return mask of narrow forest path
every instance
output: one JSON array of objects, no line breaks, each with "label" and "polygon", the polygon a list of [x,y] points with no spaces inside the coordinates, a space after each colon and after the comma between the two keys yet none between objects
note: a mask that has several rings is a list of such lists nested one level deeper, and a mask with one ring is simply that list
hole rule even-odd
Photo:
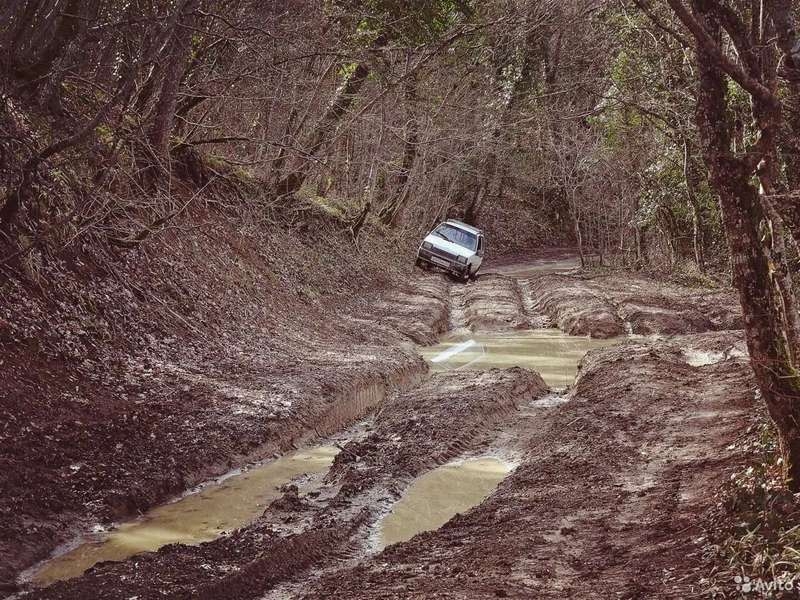
[{"label": "narrow forest path", "polygon": [[[705,292],[640,278],[611,275],[588,278],[574,271],[575,257],[551,252],[541,258],[499,264],[466,286],[428,275],[415,275],[409,286],[372,306],[384,316],[375,322],[358,312],[342,316],[361,327],[383,327],[419,344],[441,343],[422,351],[429,365],[420,367],[410,359],[394,360],[403,374],[362,381],[370,390],[334,400],[324,432],[306,442],[337,449],[329,470],[288,479],[247,524],[201,545],[171,545],[121,561],[101,563],[80,576],[23,592],[25,598],[387,598],[436,597],[589,598],[686,597],[696,592],[703,568],[699,550],[702,516],[713,503],[713,494],[743,459],[736,442],[748,427],[754,396],[735,300],[729,291]],[[455,472],[477,460],[504,467],[498,479],[439,528],[384,547],[385,522],[432,477],[455,475],[457,483],[427,491],[415,512],[436,512],[473,486]],[[320,351],[314,369],[330,368],[342,362]],[[374,359],[365,351],[347,353],[349,364]],[[564,334],[542,328],[556,324]],[[406,523],[410,537],[415,524]]]}]

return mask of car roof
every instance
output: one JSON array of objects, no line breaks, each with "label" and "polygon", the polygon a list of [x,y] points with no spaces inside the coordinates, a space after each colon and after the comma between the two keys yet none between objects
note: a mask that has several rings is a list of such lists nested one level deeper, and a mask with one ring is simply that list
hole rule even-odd
[{"label": "car roof", "polygon": [[469,225],[461,221],[453,219],[447,219],[444,223],[475,234],[481,234],[482,232],[481,230],[475,227]]}]

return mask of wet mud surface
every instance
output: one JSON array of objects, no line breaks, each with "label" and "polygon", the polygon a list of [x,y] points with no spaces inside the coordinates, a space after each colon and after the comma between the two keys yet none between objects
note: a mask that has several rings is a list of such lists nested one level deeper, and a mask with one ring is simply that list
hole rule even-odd
[{"label": "wet mud surface", "polygon": [[339,450],[336,446],[319,446],[286,455],[229,475],[173,502],[155,508],[138,519],[123,524],[110,532],[98,532],[96,539],[91,539],[44,565],[30,574],[30,580],[34,585],[43,586],[78,576],[99,562],[120,561],[143,552],[153,552],[168,544],[183,544],[194,545],[216,539],[229,532],[248,525],[262,513],[270,502],[281,496],[280,488],[297,479],[309,479],[328,470]]},{"label": "wet mud surface", "polygon": [[379,533],[378,549],[408,540],[421,532],[437,530],[453,517],[476,506],[489,496],[514,467],[512,463],[493,457],[483,457],[463,460],[440,466],[422,475],[407,489],[402,498],[393,505],[391,512],[382,519],[378,525]]},{"label": "wet mud surface", "polygon": [[[631,343],[591,352],[568,401],[552,411],[533,413],[512,428],[516,445],[523,454],[520,466],[480,506],[452,520],[437,531],[422,534],[352,567],[330,573],[311,586],[301,598],[398,598],[417,597],[478,598],[686,598],[696,594],[700,577],[699,521],[712,502],[711,495],[735,468],[740,458],[728,446],[746,430],[753,401],[751,380],[743,359],[732,359],[697,369],[684,361],[680,350],[695,340],[676,340],[651,344]],[[734,343],[738,336],[725,334],[726,342]]]},{"label": "wet mud surface", "polygon": [[[248,463],[294,450],[345,428],[375,408],[392,389],[414,384],[428,370],[413,348],[418,343],[436,339],[447,326],[446,281],[434,276],[420,278],[405,296],[403,290],[359,298],[324,318],[300,310],[273,324],[271,330],[252,330],[212,353],[171,343],[161,355],[124,365],[125,377],[110,385],[62,372],[57,364],[45,381],[25,378],[27,365],[5,356],[3,368],[12,373],[19,371],[22,384],[3,400],[4,413],[9,416],[0,434],[0,543],[0,590],[13,590],[17,574],[81,532],[130,518],[208,479]],[[403,321],[403,329],[385,326],[384,317]],[[375,323],[376,331],[369,331],[363,323]]]},{"label": "wet mud surface", "polygon": [[633,274],[599,276],[588,278],[576,274],[547,273],[537,277],[523,280],[519,283],[529,296],[533,309],[545,314],[563,331],[575,335],[589,335],[593,337],[607,338],[628,333],[644,335],[695,333],[743,328],[737,297],[731,290],[703,291],[672,284],[659,283]]},{"label": "wet mud surface", "polygon": [[464,369],[481,370],[519,366],[536,371],[550,387],[562,389],[568,387],[573,383],[581,360],[589,350],[620,343],[624,338],[598,339],[566,335],[555,328],[504,332],[472,333],[463,332],[445,336],[439,343],[419,350],[434,372]]},{"label": "wet mud surface", "polygon": [[[88,515],[97,521],[124,520],[131,508],[110,509],[111,489],[122,506],[152,505],[169,494],[152,494],[148,503],[131,500],[131,491],[146,471],[174,473],[199,445],[216,450],[199,453],[191,476],[165,477],[175,494],[197,483],[198,473],[211,475],[298,445],[331,444],[339,450],[328,471],[284,482],[250,523],[199,545],[172,544],[116,562],[98,563],[82,576],[39,588],[23,582],[24,598],[287,598],[688,597],[702,574],[696,541],[713,493],[742,459],[732,442],[748,428],[754,393],[733,293],[702,291],[625,276],[584,277],[569,270],[572,257],[547,256],[544,261],[505,265],[464,286],[437,275],[415,274],[404,291],[354,301],[332,324],[313,330],[295,323],[266,356],[255,353],[248,371],[196,373],[184,365],[169,367],[171,380],[200,406],[197,429],[179,434],[179,423],[144,428],[166,436],[135,454],[142,465],[126,458],[114,463],[83,447],[67,460],[98,480],[69,493],[100,506]],[[470,340],[513,338],[552,324],[571,334],[603,338],[639,334],[598,344],[581,360],[574,385],[556,385],[530,362],[520,369],[513,358],[469,369],[423,362],[414,345],[432,345],[448,330],[451,346]],[[383,524],[403,511],[403,500],[440,469],[477,460],[495,460],[513,467],[439,528],[384,547]],[[54,509],[48,521],[64,538],[65,523],[87,523],[87,515]],[[124,422],[117,424],[121,458],[129,445]],[[422,506],[449,504],[434,489]],[[217,455],[215,470],[196,464]],[[407,521],[399,540],[415,533]]]}]

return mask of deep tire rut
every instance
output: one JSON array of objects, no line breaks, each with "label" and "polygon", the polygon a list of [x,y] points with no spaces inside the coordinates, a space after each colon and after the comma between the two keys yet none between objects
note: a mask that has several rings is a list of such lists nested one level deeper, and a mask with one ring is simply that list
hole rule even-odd
[{"label": "deep tire rut", "polygon": [[[597,281],[542,272],[520,280],[492,273],[462,285],[436,275],[423,276],[407,287],[341,316],[361,337],[345,354],[323,343],[308,350],[309,364],[293,363],[285,372],[291,378],[300,368],[324,401],[287,410],[284,438],[299,443],[340,430],[370,412],[374,415],[344,447],[313,496],[290,485],[255,523],[202,546],[171,546],[118,563],[102,563],[81,577],[35,592],[28,597],[76,600],[88,597],[189,598],[336,598],[484,597],[673,597],[661,583],[664,571],[689,559],[697,533],[692,528],[710,501],[709,495],[740,457],[731,444],[749,423],[745,416],[752,406],[751,381],[738,332],[706,333],[660,342],[630,343],[590,352],[564,402],[544,402],[552,396],[539,374],[519,368],[429,374],[421,359],[412,357],[409,343],[430,344],[448,330],[456,334],[528,330],[552,322],[568,333],[606,337],[624,333],[627,322],[643,331],[672,331],[683,318],[718,297],[682,289],[672,295],[640,292],[641,279],[629,285],[611,277]],[[376,525],[417,477],[452,460],[496,451],[512,454],[521,464],[486,501],[435,530],[375,553]],[[683,319],[688,331],[736,323],[736,313],[724,306],[706,320]],[[711,352],[733,347],[738,350],[703,368],[688,365],[684,351]],[[374,344],[373,335],[393,336],[394,353]],[[332,371],[338,374],[335,383],[325,380]]]}]

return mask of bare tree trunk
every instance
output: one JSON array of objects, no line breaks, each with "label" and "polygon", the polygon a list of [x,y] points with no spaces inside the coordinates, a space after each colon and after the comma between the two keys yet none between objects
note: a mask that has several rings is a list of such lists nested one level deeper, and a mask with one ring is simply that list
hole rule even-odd
[{"label": "bare tree trunk", "polygon": [[185,0],[175,9],[182,14],[176,24],[171,43],[158,100],[155,107],[154,120],[149,132],[149,139],[154,157],[165,165],[169,163],[169,141],[173,130],[175,114],[178,100],[178,93],[191,50],[191,41],[193,30],[188,25],[190,21],[194,21],[192,14],[199,6],[199,0]]},{"label": "bare tree trunk", "polygon": [[57,59],[61,56],[66,48],[86,25],[86,19],[82,13],[86,12],[90,14],[96,10],[98,0],[93,0],[89,3],[79,0],[66,0],[66,4],[58,9],[63,13],[53,34],[46,46],[31,60],[18,63],[15,70],[17,76],[27,80],[32,80],[40,78],[49,73]]},{"label": "bare tree trunk", "polygon": [[[778,46],[782,52],[781,75],[787,80],[786,91],[786,116],[788,131],[783,134],[781,142],[784,160],[786,164],[785,173],[790,189],[797,189],[800,185],[800,34],[793,16],[791,0],[768,0],[768,4],[772,22],[777,38]],[[800,207],[796,201],[788,198],[776,199],[777,204],[776,208],[797,242],[800,233]]]},{"label": "bare tree trunk", "polygon": [[[312,160],[330,140],[331,133],[339,122],[347,113],[369,75],[370,69],[366,62],[359,62],[339,87],[328,108],[309,137],[305,145],[304,155],[295,168],[277,184],[277,194],[286,195],[296,192],[304,184],[312,165]],[[387,41],[384,36],[380,36],[372,45],[372,51],[377,50],[383,47]]]},{"label": "bare tree trunk", "polygon": [[[24,39],[35,29],[35,17],[37,12],[42,4],[42,0],[26,0],[28,1],[19,2],[13,10],[16,14],[13,25],[5,36],[3,46],[5,50],[2,60],[6,63],[7,68],[20,63],[20,61],[24,61],[21,55],[21,51],[24,45]],[[13,7],[13,2],[8,4]]]},{"label": "bare tree trunk", "polygon": [[416,158],[419,139],[418,131],[419,127],[416,116],[412,113],[416,96],[416,82],[413,74],[406,78],[404,95],[408,105],[409,114],[407,124],[407,130],[403,142],[403,157],[400,172],[396,180],[396,188],[395,197],[380,214],[381,221],[387,224],[394,223],[396,218],[409,195],[409,184],[410,174]]},{"label": "bare tree trunk", "polygon": [[580,210],[577,205],[574,190],[572,190],[570,199],[571,209],[574,225],[574,230],[579,253],[580,261],[582,268],[586,266],[581,225]]},{"label": "bare tree trunk", "polygon": [[783,220],[768,199],[762,197],[762,203],[770,219],[772,230],[770,235],[771,247],[771,259],[772,275],[776,288],[782,303],[782,311],[789,349],[793,363],[797,365],[800,361],[800,320],[791,272],[787,267],[785,260],[786,254],[785,242],[786,236]]},{"label": "bare tree trunk", "polygon": [[[752,367],[767,408],[779,432],[784,475],[789,486],[795,491],[800,490],[800,376],[791,358],[795,353],[784,325],[781,302],[771,275],[770,259],[761,242],[760,227],[766,218],[757,191],[750,182],[750,170],[746,162],[731,154],[731,133],[727,118],[727,82],[714,57],[705,45],[698,42],[696,50],[700,81],[696,118],[704,145],[704,156],[710,172],[712,182],[719,195],[732,263],[734,284],[738,290],[743,312],[747,342]],[[719,24],[706,12],[707,6],[703,0],[693,0],[694,11],[718,45],[721,39]],[[762,134],[771,132],[767,128],[776,125],[772,119],[762,120]]]},{"label": "bare tree trunk", "polygon": [[134,84],[132,75],[121,87],[117,94],[102,107],[88,123],[70,136],[54,142],[27,160],[22,167],[21,180],[19,184],[7,193],[5,202],[0,210],[0,232],[9,232],[17,219],[19,213],[26,201],[32,197],[32,187],[39,165],[48,159],[77,145],[89,138],[99,124],[105,121],[112,109]]},{"label": "bare tree trunk", "polygon": [[704,219],[702,219],[702,210],[696,192],[696,177],[691,164],[691,144],[687,137],[684,140],[684,176],[687,192],[687,197],[692,216],[692,239],[694,258],[696,265],[701,273],[705,272],[705,258],[704,249],[705,245],[704,224]]}]

